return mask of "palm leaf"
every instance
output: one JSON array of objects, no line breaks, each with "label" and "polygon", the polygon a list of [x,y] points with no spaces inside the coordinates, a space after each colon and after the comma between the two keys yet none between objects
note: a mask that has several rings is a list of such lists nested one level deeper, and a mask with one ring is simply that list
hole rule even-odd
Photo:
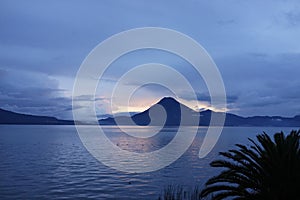
[{"label": "palm leaf", "polygon": [[250,147],[240,144],[236,144],[237,149],[230,150],[226,152],[220,152],[220,155],[226,159],[216,160],[210,163],[211,167],[226,168],[218,175],[213,177],[206,182],[206,186],[201,193],[201,197],[206,197],[209,195],[213,195],[212,199],[217,200],[225,199],[229,197],[235,199],[272,200],[300,199],[300,193],[298,193],[298,188],[300,184],[300,147],[299,143],[300,137],[300,130],[296,131],[291,131],[289,135],[285,136],[283,132],[274,134],[273,139],[265,133],[256,136],[258,143],[249,138],[251,144]]}]

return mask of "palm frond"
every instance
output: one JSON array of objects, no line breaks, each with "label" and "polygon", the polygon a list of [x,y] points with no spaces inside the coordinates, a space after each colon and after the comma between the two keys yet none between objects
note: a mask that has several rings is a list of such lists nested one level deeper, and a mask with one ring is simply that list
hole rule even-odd
[{"label": "palm frond", "polygon": [[236,199],[241,199],[245,200],[250,199],[261,200],[278,199],[276,200],[295,199],[300,199],[300,193],[298,193],[298,188],[300,184],[300,146],[299,142],[300,138],[300,130],[297,131],[291,131],[289,135],[285,136],[283,132],[274,134],[273,139],[265,133],[256,136],[257,142],[249,138],[251,144],[250,147],[240,144],[236,144],[237,149],[230,150],[226,152],[220,152],[220,155],[226,159],[212,161],[210,165],[213,167],[224,168],[226,169],[218,175],[213,177],[206,182],[206,186],[201,193],[201,197],[212,195],[212,199],[217,200],[225,199],[229,197]]}]

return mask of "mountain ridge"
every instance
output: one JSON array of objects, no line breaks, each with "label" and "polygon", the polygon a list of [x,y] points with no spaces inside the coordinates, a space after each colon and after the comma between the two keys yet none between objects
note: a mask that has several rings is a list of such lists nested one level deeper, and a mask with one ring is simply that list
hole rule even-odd
[{"label": "mountain ridge", "polygon": [[[180,123],[179,118],[182,114],[177,110],[180,110],[180,106],[185,114],[184,116],[189,119],[184,119],[185,122],[180,125],[183,125],[194,125],[193,123],[189,124],[189,120],[194,122],[196,121],[195,117],[198,117],[200,119],[198,125],[201,126],[206,126],[210,125],[210,120],[212,112],[216,115],[226,115],[224,126],[291,126],[300,126],[300,118],[299,114],[294,117],[268,116],[258,116],[244,117],[230,113],[220,112],[215,112],[211,110],[206,110],[199,112],[195,111],[171,97],[164,97],[154,105],[142,112],[134,115],[131,117],[110,117],[105,119],[99,120],[99,124],[104,125],[116,125],[118,121],[118,125],[128,125],[126,122],[130,119],[138,125],[144,126],[150,124],[151,120],[149,114],[151,109],[158,105],[163,106],[166,111],[168,116],[165,123],[165,126],[177,126],[181,124]],[[217,126],[222,125],[221,122],[215,122],[211,124]],[[155,123],[151,125],[159,125]]]},{"label": "mountain ridge", "polygon": [[73,125],[74,123],[74,121],[70,120],[63,120],[55,118],[56,117],[44,116],[33,115],[18,113],[14,112],[5,110],[0,108],[0,124],[19,124],[38,125]]},{"label": "mountain ridge", "polygon": [[[179,102],[175,99],[171,97],[164,97],[144,111],[139,113],[134,114],[130,117],[125,116],[109,117],[98,120],[100,125],[116,125],[118,121],[118,125],[132,125],[131,122],[141,126],[152,125],[162,125],[160,119],[166,114],[165,126],[179,126],[182,119],[183,120],[181,125],[195,125],[195,122],[200,121],[196,124],[200,126],[208,126],[210,123],[210,119],[212,112],[216,115],[226,115],[225,126],[279,126],[300,127],[300,114],[293,117],[269,116],[256,116],[244,117],[230,113],[220,112],[215,112],[210,109],[198,112]],[[0,108],[0,124],[17,124],[40,125],[73,125],[75,121],[69,120],[63,120],[48,116],[43,116],[23,114],[5,110]],[[222,125],[217,122],[211,125]],[[163,107],[164,111],[160,109]]]}]

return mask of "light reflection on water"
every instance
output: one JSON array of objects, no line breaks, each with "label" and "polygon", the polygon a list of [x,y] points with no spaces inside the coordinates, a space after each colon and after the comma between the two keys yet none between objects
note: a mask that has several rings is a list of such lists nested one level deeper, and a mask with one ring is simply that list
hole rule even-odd
[{"label": "light reflection on water", "polygon": [[[199,128],[197,136],[188,151],[179,159],[169,166],[156,172],[137,174],[122,173],[104,166],[89,154],[82,144],[73,126],[28,126],[0,125],[0,156],[1,160],[0,171],[0,199],[46,199],[57,199],[62,198],[66,199],[83,198],[108,199],[156,199],[165,186],[169,184],[181,184],[187,189],[197,185],[201,187],[208,178],[217,173],[215,169],[209,167],[209,163],[218,156],[218,152],[233,148],[235,143],[247,143],[247,137],[254,138],[256,134],[265,132],[272,133],[282,130],[288,132],[294,128],[234,127],[225,128],[217,144],[211,153],[203,159],[198,158],[199,149],[208,128],[204,127]],[[123,133],[117,127],[105,127],[105,132],[112,142],[124,150],[139,152],[148,152],[156,150],[169,143],[175,135],[177,128],[164,128],[161,133],[149,138],[134,138]],[[136,131],[146,135],[152,128],[143,128],[125,127],[131,131]],[[185,127],[186,134],[195,127]],[[92,131],[96,127],[88,127]]]}]

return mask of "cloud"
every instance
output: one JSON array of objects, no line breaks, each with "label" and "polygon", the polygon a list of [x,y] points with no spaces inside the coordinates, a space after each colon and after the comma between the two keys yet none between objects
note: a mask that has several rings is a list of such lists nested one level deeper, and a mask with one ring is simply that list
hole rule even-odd
[{"label": "cloud", "polygon": [[89,101],[100,101],[107,100],[110,98],[100,97],[95,97],[95,95],[81,95],[76,97],[75,98],[74,96],[73,101],[84,101],[82,102]]},{"label": "cloud", "polygon": [[299,6],[298,9],[295,9],[285,13],[285,15],[286,19],[289,24],[290,25],[294,27],[297,27],[300,23],[300,15]]},{"label": "cloud", "polygon": [[56,80],[49,78],[46,74],[28,72],[20,70],[19,71],[6,69],[1,68],[0,71],[0,107],[6,109],[11,110],[17,112],[40,115],[47,115],[54,116],[62,118],[70,118],[70,110],[71,102],[71,98],[63,96],[64,90],[60,89]]},{"label": "cloud", "polygon": [[234,19],[230,19],[226,20],[223,19],[219,20],[216,22],[221,25],[231,25],[236,23],[236,20]]},{"label": "cloud", "polygon": [[[198,101],[204,103],[208,105],[210,105],[212,96],[207,92],[195,92],[197,100]],[[228,94],[230,95],[226,95],[227,106],[229,104],[231,104],[236,103],[239,97],[240,96],[236,95]],[[190,101],[195,100],[193,95],[192,97],[192,95],[188,93],[183,91],[180,95],[181,98],[185,100]],[[213,97],[217,100],[221,98],[222,99],[224,99],[220,97],[217,96]]]},{"label": "cloud", "polygon": [[[244,115],[271,114],[292,116],[300,113],[299,103],[300,85],[299,80],[300,47],[298,42],[300,33],[299,24],[299,7],[297,1],[274,1],[268,0],[263,2],[258,0],[250,1],[176,1],[141,1],[137,0],[127,1],[68,1],[55,0],[39,2],[30,0],[26,1],[18,1],[2,0],[0,11],[0,67],[0,106],[11,110],[36,114],[53,114],[57,116],[70,115],[72,86],[66,84],[61,77],[67,77],[73,80],[81,63],[91,50],[102,41],[112,35],[132,28],[148,26],[166,27],[183,32],[202,44],[215,61],[222,75],[227,93],[228,106],[235,113]],[[128,54],[113,63],[102,79],[105,83],[98,88],[96,97],[78,97],[81,102],[97,100],[98,111],[102,113],[107,112],[112,89],[117,80],[132,67],[143,63],[156,62],[171,65],[188,79],[197,93],[198,100],[206,102],[211,101],[204,82],[192,69],[190,65],[184,60],[160,51],[155,52],[145,51],[144,52]],[[155,87],[146,87],[136,94],[137,105],[145,105],[166,94],[166,89]],[[167,79],[180,89],[175,79],[158,73],[157,76]],[[182,91],[182,95],[187,101],[190,96]],[[138,84],[133,80],[127,84],[133,86]],[[66,110],[68,114],[63,114]]]}]

